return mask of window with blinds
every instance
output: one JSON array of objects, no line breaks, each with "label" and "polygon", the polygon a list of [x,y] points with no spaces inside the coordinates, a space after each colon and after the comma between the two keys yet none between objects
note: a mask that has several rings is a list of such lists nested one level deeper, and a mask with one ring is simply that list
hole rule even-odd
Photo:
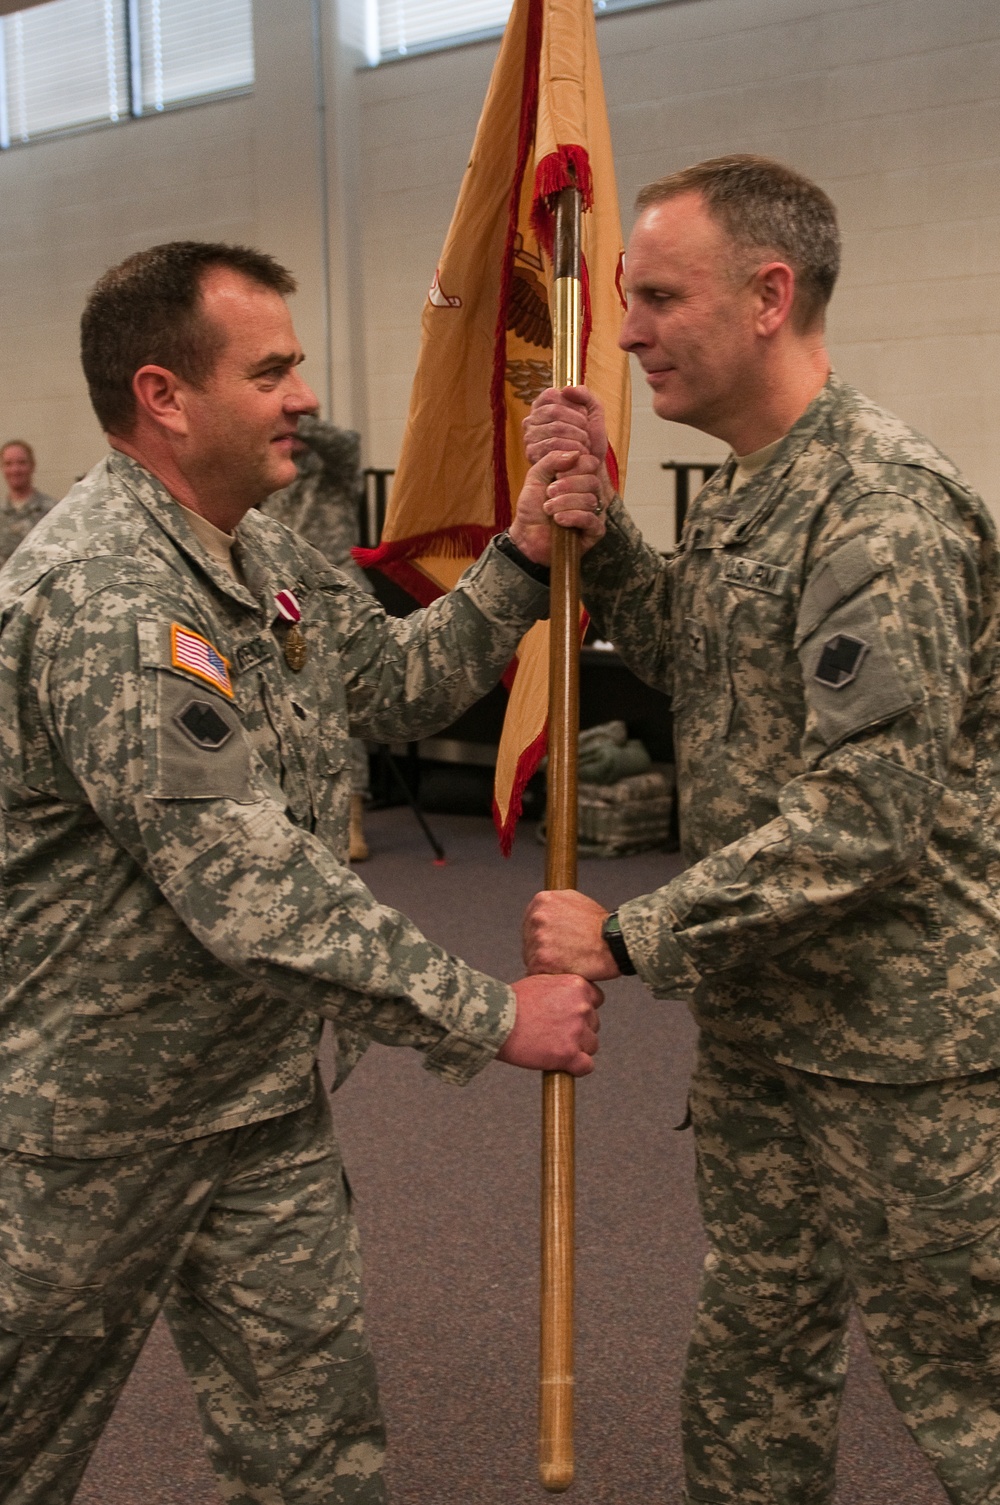
[{"label": "window with blinds", "polygon": [[[353,12],[362,18],[366,61],[372,65],[418,52],[439,48],[501,33],[509,16],[512,0],[345,0],[344,11],[349,27]],[[596,15],[665,2],[661,0],[593,0]]]},{"label": "window with blinds", "polygon": [[253,84],[252,0],[53,0],[0,18],[0,149],[65,130],[121,120],[199,99],[246,90]]},{"label": "window with blinds", "polygon": [[142,81],[141,94],[144,109],[160,110],[179,101],[247,88],[253,83],[252,0],[139,0],[138,17]]},{"label": "window with blinds", "polygon": [[369,43],[369,62],[405,54],[416,50],[426,50],[429,45],[463,38],[503,28],[509,16],[512,0],[378,0],[377,56],[372,57]]}]

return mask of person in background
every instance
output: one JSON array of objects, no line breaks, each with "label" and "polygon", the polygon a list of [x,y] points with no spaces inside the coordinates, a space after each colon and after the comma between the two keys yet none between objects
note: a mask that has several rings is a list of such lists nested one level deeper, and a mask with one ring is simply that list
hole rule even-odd
[{"label": "person in background", "polygon": [[[351,550],[358,544],[358,508],[363,490],[360,462],[360,437],[355,431],[344,430],[313,415],[302,415],[296,432],[303,446],[294,457],[299,476],[291,485],[267,498],[260,510],[284,523],[318,549],[330,563],[350,577],[362,589],[372,594],[371,584],[352,556]],[[352,776],[349,840],[349,857],[352,862],[366,861],[370,857],[363,824],[364,803],[371,784],[367,744],[360,738],[351,738],[349,748]]]},{"label": "person in background", "polygon": [[[613,914],[578,891],[537,895],[525,919],[528,968],[608,979],[634,971],[659,999],[689,998],[700,1035],[690,1096],[700,1202],[709,1245],[681,1390],[688,1505],[830,1505],[852,1301],[889,1392],[955,1505],[1000,1501],[1000,555],[988,509],[941,451],[832,373],[823,327],[841,251],[834,207],[818,185],[770,159],[735,155],[686,168],[643,189],[624,264],[628,304],[620,341],[642,365],[656,414],[723,440],[733,452],[691,505],[680,541],[665,559],[646,544],[606,480],[607,513],[552,498],[542,508],[584,531],[583,597],[594,622],[638,676],[672,694],[684,872],[653,893],[632,897]],[[599,403],[583,388],[543,394],[526,424],[530,460],[575,442],[602,459],[607,445]]]},{"label": "person in background", "polygon": [[7,491],[6,499],[0,505],[0,566],[4,563],[37,523],[54,505],[54,499],[36,488],[33,481],[36,464],[35,455],[30,444],[20,439],[10,439],[0,447],[0,463]]}]

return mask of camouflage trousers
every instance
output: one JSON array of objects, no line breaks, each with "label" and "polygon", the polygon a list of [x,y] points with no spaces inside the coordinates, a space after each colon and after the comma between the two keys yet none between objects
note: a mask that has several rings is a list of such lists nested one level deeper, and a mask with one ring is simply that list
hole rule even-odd
[{"label": "camouflage trousers", "polygon": [[839,1407],[847,1366],[847,1323],[852,1304],[857,1306],[870,1349],[895,1403],[955,1505],[1000,1501],[1000,1073],[903,1087],[839,1080],[779,1067],[758,1052],[703,1037],[692,1086],[699,1197],[709,1245],[681,1391],[685,1462],[689,1505],[829,1505],[833,1495]]},{"label": "camouflage trousers", "polygon": [[364,1331],[357,1236],[325,1095],[317,1080],[316,1098],[308,1109],[206,1138],[113,1160],[71,1160],[0,1151],[0,1499],[6,1505],[62,1505],[72,1499],[97,1441],[160,1308],[164,1310],[197,1398],[204,1436],[223,1499],[236,1505],[382,1505],[386,1497],[381,1472],[385,1444],[372,1356]]}]

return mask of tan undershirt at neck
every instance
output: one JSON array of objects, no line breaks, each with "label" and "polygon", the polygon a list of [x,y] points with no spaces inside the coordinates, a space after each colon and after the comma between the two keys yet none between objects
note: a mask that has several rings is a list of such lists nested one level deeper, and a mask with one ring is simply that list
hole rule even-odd
[{"label": "tan undershirt at neck", "polygon": [[736,466],[730,484],[730,494],[735,493],[743,487],[767,465],[783,441],[784,435],[782,437],[757,451],[742,457],[736,456]]},{"label": "tan undershirt at neck", "polygon": [[189,508],[185,508],[186,516],[190,526],[200,542],[212,558],[224,566],[235,582],[239,584],[244,583],[233,559],[232,551],[235,540],[235,534],[226,533],[218,528],[209,521]]}]

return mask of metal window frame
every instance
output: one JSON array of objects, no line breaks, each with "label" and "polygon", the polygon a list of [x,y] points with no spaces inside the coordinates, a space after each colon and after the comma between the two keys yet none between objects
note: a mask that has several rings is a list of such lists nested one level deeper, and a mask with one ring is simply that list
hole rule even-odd
[{"label": "metal window frame", "polygon": [[0,16],[0,150],[8,150],[11,144],[9,122],[9,112],[7,82],[5,18]]}]

